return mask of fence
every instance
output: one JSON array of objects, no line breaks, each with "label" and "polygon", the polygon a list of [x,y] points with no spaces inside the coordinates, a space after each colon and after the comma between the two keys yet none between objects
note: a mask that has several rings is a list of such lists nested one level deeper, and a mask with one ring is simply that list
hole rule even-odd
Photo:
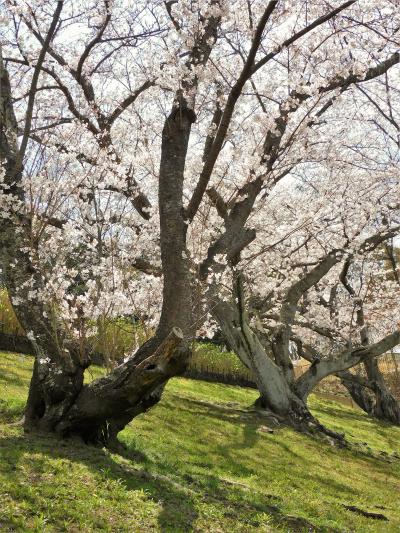
[{"label": "fence", "polygon": [[[256,386],[253,374],[250,370],[240,363],[236,355],[228,352],[224,353],[219,352],[217,356],[205,358],[201,351],[195,353],[187,371],[185,376],[190,378],[223,383],[234,385],[245,386],[254,388]],[[394,396],[400,400],[400,354],[389,353],[381,356],[378,360],[378,364],[387,385]],[[347,397],[348,393],[346,389],[341,384],[339,379],[334,376],[329,376],[323,380],[317,387],[318,391],[329,395]],[[294,371],[296,378],[302,375],[309,368],[310,363],[303,358],[294,362]],[[232,365],[229,361],[233,357],[237,360],[236,364]],[[365,372],[361,366],[354,371],[362,373]],[[228,363],[223,363],[225,359]]]}]

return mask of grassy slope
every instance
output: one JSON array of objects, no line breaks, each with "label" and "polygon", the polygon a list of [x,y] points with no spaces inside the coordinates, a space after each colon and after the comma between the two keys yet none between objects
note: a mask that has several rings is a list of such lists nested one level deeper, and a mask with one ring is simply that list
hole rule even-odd
[{"label": "grassy slope", "polygon": [[[162,402],[148,414],[140,417],[121,434],[129,449],[130,457],[123,457],[70,441],[62,442],[36,435],[24,435],[19,427],[6,424],[21,414],[26,396],[31,364],[30,359],[8,354],[0,354],[0,531],[75,532],[121,531],[128,532],[185,532],[310,531],[310,523],[319,531],[395,532],[400,530],[399,485],[400,461],[387,455],[399,451],[400,429],[376,423],[359,412],[335,403],[312,398],[311,403],[315,414],[330,427],[347,431],[350,440],[367,442],[371,448],[357,451],[333,449],[328,445],[284,428],[271,434],[256,431],[266,423],[257,414],[242,412],[256,397],[256,391],[175,378],[168,385]],[[390,522],[374,520],[346,510],[343,504],[385,514]]]}]

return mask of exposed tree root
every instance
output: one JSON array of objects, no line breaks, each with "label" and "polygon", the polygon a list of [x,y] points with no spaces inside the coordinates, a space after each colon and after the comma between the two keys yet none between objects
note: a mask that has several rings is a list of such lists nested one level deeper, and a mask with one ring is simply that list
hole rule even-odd
[{"label": "exposed tree root", "polygon": [[277,414],[267,407],[263,407],[263,401],[259,397],[254,404],[254,410],[259,414],[266,417],[277,425],[288,426],[299,432],[322,438],[330,444],[341,448],[348,447],[348,443],[345,438],[345,435],[329,429],[319,422],[310,412],[305,405],[300,402],[294,402],[293,409],[287,415]]}]

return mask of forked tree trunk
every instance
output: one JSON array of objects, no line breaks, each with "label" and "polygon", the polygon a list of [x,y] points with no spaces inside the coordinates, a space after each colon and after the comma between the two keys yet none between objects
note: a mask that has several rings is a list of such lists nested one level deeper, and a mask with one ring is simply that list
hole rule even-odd
[{"label": "forked tree trunk", "polygon": [[[243,295],[240,285],[237,290],[235,303],[218,300],[216,287],[211,288],[209,296],[213,303],[212,312],[226,340],[242,361],[253,372],[260,394],[257,404],[275,414],[281,420],[300,431],[315,432],[325,435],[341,446],[345,443],[344,436],[326,428],[312,415],[307,406],[307,398],[310,393],[321,380],[330,375],[343,372],[363,361],[370,366],[370,372],[377,371],[376,357],[400,343],[400,331],[396,331],[375,343],[344,350],[330,359],[316,359],[305,373],[297,379],[292,379],[292,374],[286,360],[287,353],[277,354],[283,341],[280,335],[267,334],[262,336],[258,335],[250,325],[243,304]],[[385,416],[389,414],[394,418],[396,414],[390,401],[380,389],[380,397],[384,400],[379,405],[380,410],[386,409]]]},{"label": "forked tree trunk", "polygon": [[379,368],[377,360],[372,358],[366,358],[364,364],[368,379],[373,384],[374,392],[374,402],[372,410],[372,415],[380,420],[384,420],[393,424],[400,425],[400,403],[393,395],[388,388],[383,377],[382,373]]},{"label": "forked tree trunk", "polygon": [[368,414],[372,414],[372,409],[374,401],[372,387],[364,383],[360,383],[360,377],[348,371],[344,371],[336,374],[340,379],[342,384],[346,389],[350,395],[353,401],[363,410]]},{"label": "forked tree trunk", "polygon": [[298,431],[310,433],[317,433],[325,436],[337,444],[341,445],[345,443],[343,436],[326,428],[313,416],[308,407],[305,399],[287,379],[286,375],[273,359],[272,350],[267,348],[265,343],[260,341],[259,337],[248,324],[245,315],[240,313],[234,305],[220,301],[216,306],[214,297],[213,314],[219,325],[226,340],[244,364],[252,370],[261,397],[256,401],[256,406],[265,409],[281,423],[289,425]]},{"label": "forked tree trunk", "polygon": [[[119,431],[136,416],[159,402],[164,385],[169,378],[184,371],[190,355],[189,342],[193,335],[192,303],[189,266],[186,257],[186,226],[183,217],[182,195],[184,166],[192,118],[191,113],[175,108],[167,119],[163,131],[159,186],[161,234],[161,252],[164,277],[163,304],[159,326],[153,338],[146,342],[130,360],[120,366],[107,376],[88,385],[83,385],[83,372],[85,365],[74,360],[69,369],[63,364],[64,359],[70,361],[72,350],[59,353],[57,359],[51,346],[35,347],[43,354],[37,357],[31,384],[26,413],[25,427],[37,427],[44,430],[54,431],[63,435],[78,434],[88,442],[107,444],[114,443]],[[33,327],[30,320],[28,326]]]},{"label": "forked tree trunk", "polygon": [[[346,384],[346,380],[342,381],[356,402],[365,412],[374,417],[388,422],[393,424],[400,425],[400,404],[387,387],[376,358],[368,356],[363,359],[363,363],[366,373],[368,386],[366,391],[360,387],[360,381],[350,384],[348,375]],[[356,316],[357,324],[360,329],[360,338],[362,345],[368,345],[370,341],[369,336],[368,326],[365,318],[363,304],[360,299],[356,312]],[[356,293],[348,278],[348,274],[351,263],[348,259],[344,265],[340,278],[343,285],[352,297],[356,297]]]}]

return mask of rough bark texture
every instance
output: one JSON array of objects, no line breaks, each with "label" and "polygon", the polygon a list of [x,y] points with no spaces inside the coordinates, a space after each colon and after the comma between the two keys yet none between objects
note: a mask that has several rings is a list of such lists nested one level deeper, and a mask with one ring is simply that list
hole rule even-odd
[{"label": "rough bark texture", "polygon": [[[326,428],[315,419],[307,407],[307,397],[317,384],[326,376],[337,373],[349,374],[344,372],[362,361],[375,364],[373,368],[377,370],[375,358],[397,344],[400,339],[400,332],[396,331],[373,344],[368,344],[340,352],[330,359],[315,360],[307,371],[295,381],[287,367],[288,346],[291,336],[291,327],[296,309],[292,308],[299,299],[299,295],[306,291],[313,279],[318,278],[329,265],[327,260],[323,270],[317,268],[293,286],[295,290],[289,290],[282,305],[283,311],[280,316],[284,327],[278,325],[279,331],[287,330],[290,335],[263,334],[250,326],[245,308],[243,286],[234,280],[234,297],[231,302],[218,300],[217,288],[210,289],[209,297],[213,304],[213,313],[227,342],[246,366],[252,370],[260,393],[258,405],[277,415],[283,421],[301,431],[314,432],[326,435],[340,445],[344,444],[344,437]],[[284,342],[286,346],[286,350],[281,357],[279,352]],[[386,395],[381,405],[386,408],[388,400]],[[395,413],[393,408],[389,412],[393,419]],[[338,259],[327,258],[331,264]]]},{"label": "rough bark texture", "polygon": [[367,379],[360,379],[359,376],[346,372],[338,373],[338,376],[356,404],[369,415],[376,418],[390,423],[396,425],[400,425],[400,402],[396,399],[388,388],[385,382],[377,361],[373,358],[367,357],[363,364],[367,374]]},{"label": "rough bark texture", "polygon": [[149,408],[153,404],[149,393],[164,383],[170,377],[183,371],[187,358],[187,352],[182,331],[175,327],[159,346],[153,355],[138,364],[132,359],[119,367],[112,373],[83,387],[79,395],[66,416],[56,425],[55,430],[62,435],[74,434],[78,433],[88,442],[102,442],[106,444],[114,439],[119,431],[138,414],[143,411],[143,405],[147,400]]},{"label": "rough bark texture", "polygon": [[340,379],[342,384],[347,390],[352,398],[359,407],[367,413],[371,413],[373,404],[374,403],[372,387],[371,384],[368,387],[366,383],[361,383],[358,376],[348,371],[343,371],[336,374]]},{"label": "rough bark texture", "polygon": [[378,366],[378,363],[376,359],[369,357],[364,360],[364,364],[368,379],[373,385],[375,400],[373,404],[371,414],[378,419],[387,421],[393,424],[400,425],[400,404],[387,387],[382,374]]},{"label": "rough bark texture", "polygon": [[332,431],[320,424],[310,412],[305,401],[302,396],[298,394],[291,381],[287,379],[285,373],[274,360],[274,355],[271,348],[265,343],[260,341],[259,337],[250,327],[244,310],[240,305],[240,296],[238,306],[225,302],[220,301],[216,303],[216,296],[214,291],[213,300],[213,314],[219,325],[226,340],[244,364],[253,371],[260,396],[255,406],[269,411],[282,423],[290,425],[299,431],[324,435],[332,441],[340,445],[345,443],[343,436]]}]

